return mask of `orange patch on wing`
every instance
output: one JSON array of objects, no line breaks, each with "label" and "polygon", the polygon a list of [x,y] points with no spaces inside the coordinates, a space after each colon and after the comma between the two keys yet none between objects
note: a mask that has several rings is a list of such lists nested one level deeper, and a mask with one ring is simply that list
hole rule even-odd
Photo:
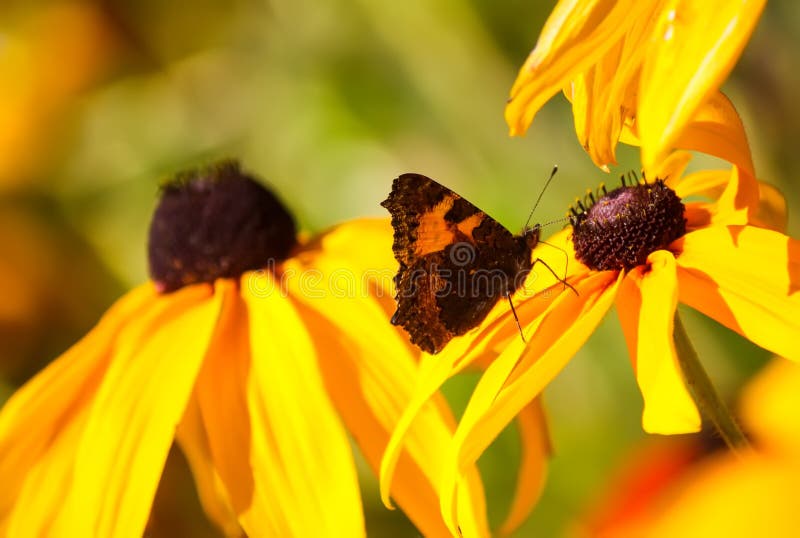
[{"label": "orange patch on wing", "polygon": [[445,214],[452,208],[455,201],[454,197],[448,196],[421,217],[417,231],[414,249],[417,256],[422,256],[433,252],[437,252],[442,250],[454,241],[455,235],[451,225],[445,220]]},{"label": "orange patch on wing", "polygon": [[484,221],[485,215],[483,212],[479,212],[468,217],[462,221],[457,224],[457,227],[460,232],[469,237],[472,238],[472,231]]}]

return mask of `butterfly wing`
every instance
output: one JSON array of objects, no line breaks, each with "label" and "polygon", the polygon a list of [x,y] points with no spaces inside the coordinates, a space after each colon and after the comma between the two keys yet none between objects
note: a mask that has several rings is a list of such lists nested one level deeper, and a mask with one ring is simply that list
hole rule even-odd
[{"label": "butterfly wing", "polygon": [[418,174],[404,174],[394,180],[391,193],[382,205],[390,211],[394,230],[393,252],[400,266],[395,278],[397,309],[391,323],[403,326],[410,335],[412,342],[428,353],[437,353],[455,336],[463,334],[480,323],[501,296],[518,288],[530,268],[531,250],[520,237],[516,237],[496,221],[457,194],[429,178]]}]

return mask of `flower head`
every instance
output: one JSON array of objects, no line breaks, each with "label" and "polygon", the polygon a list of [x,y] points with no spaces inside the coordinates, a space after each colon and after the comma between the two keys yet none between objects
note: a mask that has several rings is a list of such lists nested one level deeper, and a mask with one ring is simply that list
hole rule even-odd
[{"label": "flower head", "polygon": [[[390,292],[378,293],[392,273],[391,230],[386,220],[361,220],[344,224],[308,241],[298,239],[291,216],[272,194],[230,162],[188,174],[166,186],[152,224],[149,249],[152,280],[123,296],[85,337],[11,397],[0,413],[0,535],[141,536],[168,451],[175,439],[188,457],[205,511],[227,535],[276,536],[359,536],[365,533],[358,483],[348,433],[352,435],[369,464],[376,468],[390,432],[414,386],[418,360],[407,340],[388,323]],[[402,477],[391,492],[424,535],[443,536],[449,534],[436,508],[435,478],[445,461],[434,447],[450,442],[455,421],[441,398],[427,407],[401,459]],[[485,515],[480,480],[474,468],[460,488],[469,507],[464,513],[465,528],[485,535]]]},{"label": "flower head", "polygon": [[644,168],[648,172],[674,148],[693,149],[719,156],[752,173],[753,169],[746,137],[737,113],[719,88],[735,64],[751,34],[766,2],[762,0],[700,2],[695,0],[615,1],[562,0],[557,4],[542,31],[538,43],[523,66],[513,87],[506,111],[506,119],[513,135],[524,134],[540,107],[561,89],[571,101],[578,139],[596,164],[604,168],[615,163],[615,148],[618,140],[641,144]]},{"label": "flower head", "polygon": [[[700,416],[679,368],[673,337],[674,316],[678,302],[686,303],[766,349],[793,359],[800,359],[794,339],[800,330],[800,244],[778,231],[783,215],[773,215],[758,203],[775,197],[774,191],[740,169],[692,174],[678,181],[689,156],[678,152],[663,167],[669,179],[625,185],[584,204],[572,213],[574,226],[537,248],[533,256],[544,258],[551,267],[564,267],[564,254],[551,246],[557,245],[568,253],[566,280],[577,293],[557,282],[550,273],[532,274],[514,304],[527,341],[516,336],[517,327],[506,305],[497,306],[471,338],[453,342],[436,363],[423,370],[417,393],[395,433],[384,460],[381,477],[390,484],[394,454],[404,433],[402,427],[412,424],[417,405],[438,388],[444,380],[493,349],[503,349],[499,356],[489,365],[473,393],[450,448],[450,463],[441,487],[443,515],[453,527],[457,519],[458,501],[452,486],[516,414],[536,398],[586,340],[615,303],[644,402],[642,425],[647,432],[669,434],[700,430]],[[702,194],[713,200],[692,200]]]}]

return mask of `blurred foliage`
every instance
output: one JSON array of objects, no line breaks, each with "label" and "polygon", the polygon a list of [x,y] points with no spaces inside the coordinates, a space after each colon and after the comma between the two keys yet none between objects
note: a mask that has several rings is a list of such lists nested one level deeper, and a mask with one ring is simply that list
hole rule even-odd
[{"label": "blurred foliage", "polygon": [[[0,15],[0,346],[0,400],[79,337],[124,290],[146,278],[145,237],[159,182],[180,168],[231,155],[274,187],[307,230],[317,231],[345,218],[384,214],[379,205],[397,174],[413,170],[439,179],[514,230],[519,229],[554,162],[561,169],[534,218],[543,223],[563,216],[572,200],[602,181],[615,182],[594,168],[575,140],[570,110],[560,95],[546,106],[525,138],[509,139],[502,112],[509,88],[554,2],[463,0],[396,2],[367,0],[187,2],[127,1],[66,2],[6,0]],[[547,487],[539,508],[518,535],[558,536],[597,497],[602,482],[630,445],[645,437],[640,427],[641,402],[613,313],[546,392],[555,450]],[[726,88],[745,119],[761,178],[783,188],[790,204],[790,231],[797,235],[800,162],[795,155],[800,116],[795,100],[799,89],[800,15],[792,1],[769,2],[760,26]],[[765,353],[693,312],[686,312],[686,323],[711,374],[727,397],[733,397],[745,378],[762,365]],[[214,535],[202,516],[181,454],[172,452],[147,535]],[[518,449],[514,430],[504,433],[482,460],[492,520],[498,523],[511,495]],[[381,507],[374,478],[364,471],[364,497],[370,533],[375,536],[414,536],[415,530],[397,514]],[[456,408],[462,408],[477,377],[468,374],[445,387]],[[638,168],[636,150],[621,150],[616,174]]]}]

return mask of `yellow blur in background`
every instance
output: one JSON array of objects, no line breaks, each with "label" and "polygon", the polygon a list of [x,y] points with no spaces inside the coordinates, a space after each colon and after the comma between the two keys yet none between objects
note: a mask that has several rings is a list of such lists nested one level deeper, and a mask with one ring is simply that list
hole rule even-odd
[{"label": "yellow blur in background", "polygon": [[[106,0],[93,2],[9,1],[0,8],[0,401],[83,334],[116,297],[146,278],[145,237],[159,182],[177,170],[224,157],[239,157],[246,169],[267,180],[295,214],[303,230],[315,232],[344,219],[385,213],[379,205],[395,176],[410,171],[428,174],[466,197],[515,232],[521,227],[553,164],[561,168],[533,219],[543,223],[563,217],[574,198],[603,181],[613,186],[619,174],[639,167],[637,150],[620,150],[621,164],[608,176],[598,171],[576,141],[570,110],[562,96],[546,106],[525,138],[509,139],[502,112],[512,83],[555,2],[448,0],[403,3],[383,0],[176,2]],[[518,536],[555,536],[561,534],[595,497],[627,448],[645,437],[640,428],[641,404],[618,325],[610,318],[546,392],[555,452],[543,499]],[[800,110],[794,103],[800,89],[800,15],[789,0],[769,2],[753,38],[725,90],[744,117],[760,178],[783,189],[790,207],[789,234],[797,237],[800,161],[796,156]],[[767,354],[689,310],[683,315],[700,354],[722,393],[731,398],[747,377],[763,365]],[[173,451],[161,483],[147,535],[215,536],[201,512],[182,456]],[[501,436],[482,461],[492,523],[498,524],[511,496],[518,451],[514,430]],[[362,465],[368,533],[374,536],[415,536],[402,514],[382,508],[374,479]],[[456,409],[462,408],[476,378],[468,374],[452,381],[445,389]]]}]

